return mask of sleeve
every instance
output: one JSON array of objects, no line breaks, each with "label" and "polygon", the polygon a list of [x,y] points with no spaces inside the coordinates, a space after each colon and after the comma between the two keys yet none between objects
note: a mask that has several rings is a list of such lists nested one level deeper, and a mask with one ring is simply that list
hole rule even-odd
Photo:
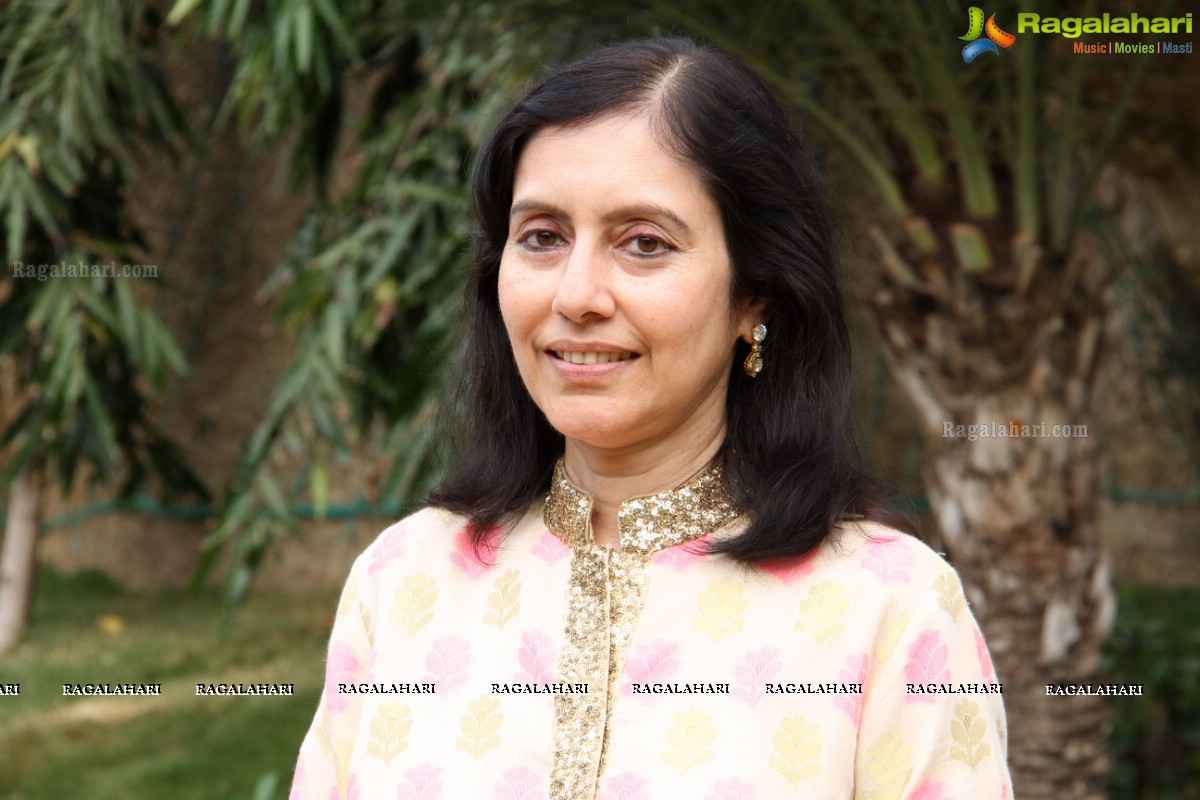
[{"label": "sleeve", "polygon": [[315,717],[302,743],[288,800],[326,800],[349,797],[353,794],[349,774],[349,764],[359,723],[363,695],[340,692],[339,685],[363,682],[371,665],[373,645],[370,627],[370,614],[363,602],[365,564],[368,556],[365,552],[355,563],[340,598],[328,648],[324,685]]},{"label": "sleeve", "polygon": [[929,550],[925,560],[937,562],[932,570],[924,570],[899,594],[879,633],[866,683],[855,776],[855,800],[950,800],[961,797],[976,800],[1006,800],[1013,795],[1008,771],[1003,686],[997,681],[984,639],[967,604],[957,572]]}]

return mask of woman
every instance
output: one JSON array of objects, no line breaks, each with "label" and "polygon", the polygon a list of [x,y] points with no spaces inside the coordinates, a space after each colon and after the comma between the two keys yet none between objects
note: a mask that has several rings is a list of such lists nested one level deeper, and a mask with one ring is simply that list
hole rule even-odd
[{"label": "woman", "polygon": [[873,483],[859,470],[848,425],[849,354],[828,219],[817,180],[779,104],[750,72],[722,52],[681,39],[628,42],[593,52],[532,91],[503,118],[479,158],[473,183],[479,246],[468,289],[470,331],[451,410],[457,424],[451,468],[426,509],[390,528],[359,558],[346,585],[332,634],[324,696],[300,755],[292,797],[507,798],[1007,798],[1003,709],[987,652],[953,570],[919,541],[888,526]]}]

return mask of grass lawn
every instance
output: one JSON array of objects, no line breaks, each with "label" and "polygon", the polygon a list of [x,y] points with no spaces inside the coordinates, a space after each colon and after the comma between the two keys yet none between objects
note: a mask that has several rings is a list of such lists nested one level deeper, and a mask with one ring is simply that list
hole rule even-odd
[{"label": "grass lawn", "polygon": [[[20,697],[0,697],[0,800],[105,800],[242,798],[260,800],[285,797],[300,742],[315,710],[322,681],[324,649],[336,600],[333,591],[294,596],[258,591],[240,608],[226,614],[213,596],[191,596],[180,592],[148,594],[125,592],[101,575],[84,573],[68,577],[45,571],[40,576],[30,625],[23,643],[0,663],[0,683],[21,683]],[[295,696],[239,697],[196,697],[196,683],[295,683]],[[108,697],[63,697],[64,683],[162,683],[162,696]]]}]

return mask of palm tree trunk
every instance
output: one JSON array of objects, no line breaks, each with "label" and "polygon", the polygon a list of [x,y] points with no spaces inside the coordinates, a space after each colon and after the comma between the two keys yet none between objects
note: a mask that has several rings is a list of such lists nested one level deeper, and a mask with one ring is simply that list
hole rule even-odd
[{"label": "palm tree trunk", "polygon": [[1097,348],[1106,312],[1099,287],[1080,282],[1059,302],[1042,302],[1016,292],[974,291],[959,271],[948,302],[931,311],[929,295],[917,296],[897,287],[881,292],[875,303],[891,372],[919,412],[927,455],[923,474],[945,551],[962,576],[967,595],[984,630],[1004,692],[1011,733],[1009,749],[1015,796],[1027,800],[1100,800],[1106,797],[1108,705],[1101,696],[1047,696],[1047,684],[1099,684],[1101,653],[1115,613],[1115,601],[1101,549],[1097,524],[1098,460],[1093,431],[1087,425]]},{"label": "palm tree trunk", "polygon": [[0,655],[10,650],[20,638],[26,622],[34,575],[40,487],[40,480],[35,471],[29,471],[17,477],[10,486],[7,518],[0,557]]}]

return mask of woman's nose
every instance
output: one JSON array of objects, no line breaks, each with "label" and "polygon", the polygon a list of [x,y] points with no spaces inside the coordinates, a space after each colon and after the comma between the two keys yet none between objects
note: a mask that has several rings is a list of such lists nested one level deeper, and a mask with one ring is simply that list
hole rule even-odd
[{"label": "woman's nose", "polygon": [[615,303],[610,284],[612,268],[605,249],[598,245],[585,245],[577,242],[568,255],[560,273],[552,310],[575,322],[584,322],[588,317],[607,318],[615,312]]}]

